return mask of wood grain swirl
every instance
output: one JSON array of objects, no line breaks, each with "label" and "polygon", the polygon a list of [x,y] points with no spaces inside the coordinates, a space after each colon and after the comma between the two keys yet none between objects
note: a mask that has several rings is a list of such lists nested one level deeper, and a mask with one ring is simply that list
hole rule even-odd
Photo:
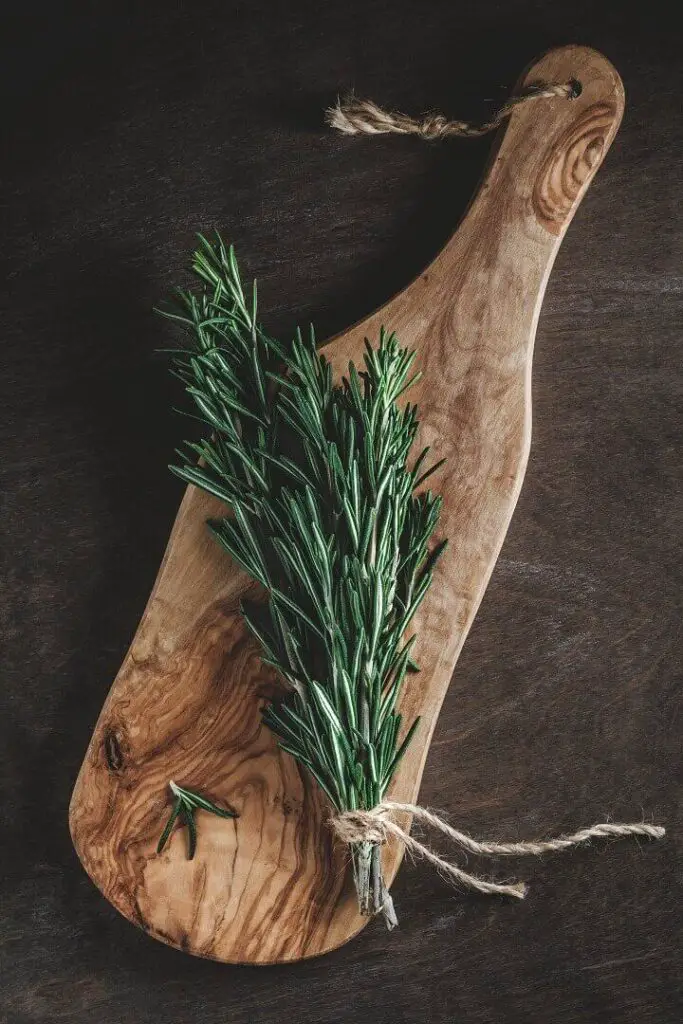
[{"label": "wood grain swirl", "polygon": [[601,162],[616,115],[615,104],[599,102],[591,106],[564,131],[561,137],[553,142],[542,165],[534,187],[533,202],[538,219],[548,230],[558,234],[570,214],[577,198]]},{"label": "wood grain swirl", "polygon": [[[132,645],[103,708],[73,794],[70,815],[72,838],[83,864],[103,893],[125,916],[157,938],[195,954],[231,962],[270,963],[317,955],[345,942],[362,927],[347,874],[345,853],[331,843],[324,800],[260,724],[260,706],[276,692],[277,680],[265,669],[239,618],[238,601],[249,585],[209,538],[204,519],[221,511],[217,502],[188,487],[155,586]],[[417,622],[421,672],[410,681],[401,703],[407,721],[419,713],[423,724],[392,786],[392,799],[415,801],[434,725],[460,651],[497,558],[522,482],[530,440],[530,370],[537,318],[550,269],[563,234],[615,134],[623,108],[623,89],[614,68],[594,50],[569,47],[548,53],[520,82],[581,80],[582,92],[577,100],[544,100],[516,111],[499,137],[483,184],[457,233],[425,273],[375,314],[329,344],[329,354],[337,370],[359,355],[365,335],[375,339],[382,324],[398,333],[403,344],[417,349],[423,378],[413,397],[421,406],[421,440],[447,461],[434,484],[446,498],[440,530],[452,540]],[[154,849],[168,809],[167,782],[172,778],[232,806],[241,816],[232,822],[201,814],[197,858],[187,861],[184,833],[179,828],[160,857]],[[397,871],[402,851],[390,846],[385,851],[385,871],[390,881]]]}]

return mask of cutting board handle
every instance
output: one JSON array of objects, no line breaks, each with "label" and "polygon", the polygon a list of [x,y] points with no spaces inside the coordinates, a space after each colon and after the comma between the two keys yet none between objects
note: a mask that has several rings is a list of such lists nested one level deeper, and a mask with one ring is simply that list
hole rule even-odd
[{"label": "cutting board handle", "polygon": [[[620,124],[624,109],[624,88],[616,69],[603,55],[587,47],[569,46],[552,50],[531,65],[521,76],[512,94],[534,85],[574,83],[577,96],[532,99],[517,106],[497,138],[482,180],[459,228],[428,270],[435,285],[441,272],[452,275],[453,267],[469,261],[476,250],[484,247],[490,250],[486,265],[479,259],[471,260],[481,274],[487,265],[503,270],[507,263],[523,262],[526,269],[534,263],[543,280],[527,280],[527,288],[537,287],[540,299],[560,242],[591,181],[603,161]],[[500,230],[512,222],[517,226],[514,232]]]}]

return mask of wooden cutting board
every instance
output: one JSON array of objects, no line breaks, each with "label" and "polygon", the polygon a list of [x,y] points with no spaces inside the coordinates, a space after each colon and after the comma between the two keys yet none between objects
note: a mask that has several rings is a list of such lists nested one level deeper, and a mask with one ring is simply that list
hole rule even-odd
[{"label": "wooden cutting board", "polygon": [[[239,618],[238,601],[251,585],[210,537],[204,521],[223,512],[217,501],[189,486],[181,505],[160,570],[135,638],[104,705],[76,784],[70,808],[70,828],[78,856],[95,883],[120,912],[155,938],[194,954],[234,963],[273,963],[310,957],[340,946],[368,923],[358,915],[344,850],[335,847],[325,821],[327,810],[320,793],[260,723],[260,707],[278,688]],[[580,81],[580,97],[537,100],[517,108],[494,142],[492,158],[477,195],[453,238],[422,275],[379,311],[328,344],[326,350],[338,371],[360,356],[364,336],[376,342],[381,324],[398,333],[402,345],[416,349],[423,379],[410,396],[420,407],[422,443],[447,460],[432,486],[445,497],[439,532],[451,540],[417,620],[419,674],[410,677],[401,703],[405,721],[421,714],[422,724],[392,786],[389,798],[415,802],[434,726],[455,665],[494,566],[523,481],[531,432],[530,384],[534,335],[547,280],[562,237],[616,133],[625,101],[619,75],[603,56],[587,48],[568,47],[551,51],[530,68],[519,83]],[[170,809],[169,779],[233,806],[241,817],[227,821],[199,811],[197,856],[189,862],[184,829],[177,829],[161,856],[155,847]],[[403,850],[388,844],[383,865],[389,883],[397,872]]]}]

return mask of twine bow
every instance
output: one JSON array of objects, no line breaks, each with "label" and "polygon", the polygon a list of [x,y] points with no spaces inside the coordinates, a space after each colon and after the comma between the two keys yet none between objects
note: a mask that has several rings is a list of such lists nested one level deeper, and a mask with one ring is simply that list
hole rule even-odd
[{"label": "twine bow", "polygon": [[527,887],[523,882],[495,883],[466,872],[416,839],[395,820],[396,814],[410,814],[416,820],[441,833],[459,848],[476,855],[493,857],[538,855],[565,850],[597,838],[618,838],[632,836],[643,836],[653,839],[660,839],[666,834],[663,827],[644,823],[622,824],[604,823],[580,830],[573,834],[544,841],[529,841],[506,843],[479,841],[455,829],[433,811],[416,805],[391,801],[384,801],[370,810],[345,811],[330,818],[330,826],[337,837],[346,844],[365,842],[383,845],[391,835],[402,843],[405,849],[414,855],[424,857],[454,885],[459,884],[484,894],[499,894],[521,899],[527,894]]}]

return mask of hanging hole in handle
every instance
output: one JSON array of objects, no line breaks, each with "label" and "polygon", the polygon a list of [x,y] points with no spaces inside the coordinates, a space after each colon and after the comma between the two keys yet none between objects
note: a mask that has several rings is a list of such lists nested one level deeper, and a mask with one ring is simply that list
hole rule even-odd
[{"label": "hanging hole in handle", "polygon": [[568,98],[573,100],[578,98],[582,92],[582,83],[577,79],[571,78],[568,83],[570,87],[571,91],[569,94]]}]

